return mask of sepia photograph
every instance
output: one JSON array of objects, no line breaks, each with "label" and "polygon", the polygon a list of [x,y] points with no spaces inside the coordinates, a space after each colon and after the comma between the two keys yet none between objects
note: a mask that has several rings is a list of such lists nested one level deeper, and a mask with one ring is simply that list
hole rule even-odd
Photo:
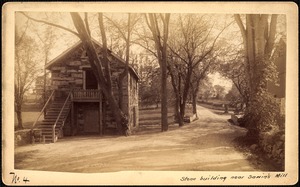
[{"label": "sepia photograph", "polygon": [[112,185],[145,185],[149,184],[172,185],[215,185],[254,184],[259,185],[294,184],[298,182],[298,31],[297,7],[294,3],[269,2],[251,3],[221,2],[209,3],[199,2],[189,3],[177,2],[143,3],[133,2],[55,3],[8,3],[3,6],[2,57],[3,78],[2,135],[2,182],[8,185]]}]

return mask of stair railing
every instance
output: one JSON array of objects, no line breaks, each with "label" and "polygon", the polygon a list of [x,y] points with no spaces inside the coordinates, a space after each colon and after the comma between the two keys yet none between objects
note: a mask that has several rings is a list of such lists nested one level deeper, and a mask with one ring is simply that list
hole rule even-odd
[{"label": "stair railing", "polygon": [[[56,141],[55,129],[57,124],[64,109],[70,97],[72,92],[69,92],[69,93],[65,101],[63,107],[62,105],[62,109],[61,109],[59,114],[52,128],[52,142],[55,143]],[[64,121],[63,122],[64,124]]]},{"label": "stair railing", "polygon": [[33,130],[40,117],[44,112],[44,111],[48,105],[50,101],[51,100],[53,95],[54,95],[55,90],[54,89],[51,93],[51,94],[44,106],[41,111],[39,115],[35,121],[32,127],[31,126],[31,130]]}]

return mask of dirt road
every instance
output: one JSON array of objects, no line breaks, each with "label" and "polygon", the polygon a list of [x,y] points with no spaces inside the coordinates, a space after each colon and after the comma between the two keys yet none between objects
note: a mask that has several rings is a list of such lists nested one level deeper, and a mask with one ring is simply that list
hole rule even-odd
[{"label": "dirt road", "polygon": [[246,133],[244,129],[229,124],[223,116],[217,115],[199,106],[198,108],[199,120],[178,129],[178,127],[167,132],[152,134],[133,135],[129,137],[116,137],[112,136],[100,137],[95,136],[75,137],[60,139],[56,144],[39,144],[20,147],[15,149],[15,168],[20,169],[53,171],[78,172],[107,172],[127,170],[147,170],[196,171],[253,171],[257,169],[252,166],[243,154],[234,149],[232,141],[233,139]]}]

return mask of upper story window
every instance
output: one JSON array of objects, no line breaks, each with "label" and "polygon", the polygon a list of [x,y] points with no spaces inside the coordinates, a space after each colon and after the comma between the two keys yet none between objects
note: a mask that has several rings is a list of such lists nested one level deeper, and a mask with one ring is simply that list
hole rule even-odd
[{"label": "upper story window", "polygon": [[85,69],[84,72],[84,82],[83,89],[98,89],[98,83],[96,78],[92,70],[93,69]]}]

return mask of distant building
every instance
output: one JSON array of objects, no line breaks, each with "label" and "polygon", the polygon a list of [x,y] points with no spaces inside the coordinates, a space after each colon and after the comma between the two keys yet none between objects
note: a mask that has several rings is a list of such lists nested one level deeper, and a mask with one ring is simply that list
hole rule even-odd
[{"label": "distant building", "polygon": [[278,102],[280,102],[281,106],[281,113],[284,114],[285,108],[285,103],[286,83],[286,40],[283,36],[283,38],[281,38],[278,44],[275,49],[274,54],[273,54],[275,59],[274,63],[275,63],[277,71],[278,71],[278,83],[277,85],[274,83],[269,82],[267,86],[269,92],[273,94],[275,96],[274,97],[278,98]]}]

